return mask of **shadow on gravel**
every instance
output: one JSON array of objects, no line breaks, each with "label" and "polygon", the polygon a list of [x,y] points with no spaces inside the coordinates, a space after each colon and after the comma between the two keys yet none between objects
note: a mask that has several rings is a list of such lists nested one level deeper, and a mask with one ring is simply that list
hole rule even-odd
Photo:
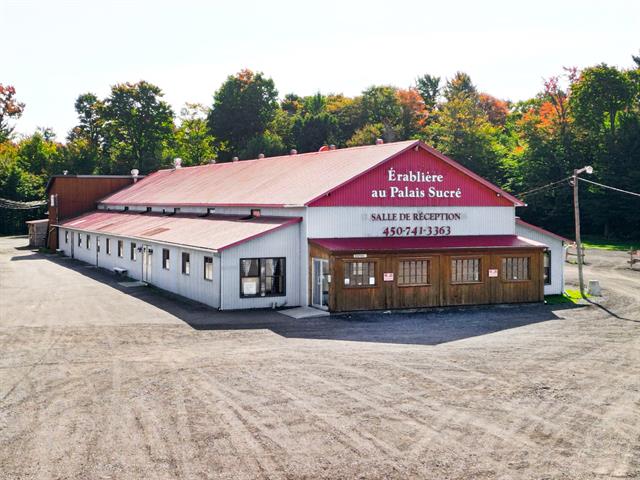
[{"label": "shadow on gravel", "polygon": [[542,304],[530,304],[466,307],[453,307],[421,311],[384,313],[378,311],[336,315],[298,320],[282,315],[274,310],[219,311],[202,304],[151,286],[129,288],[118,284],[123,280],[111,272],[70,258],[47,254],[34,253],[30,255],[12,257],[12,260],[27,260],[46,259],[62,267],[70,269],[86,277],[118,290],[127,295],[150,304],[171,314],[197,330],[237,330],[266,329],[286,338],[331,340],[420,345],[436,345],[547,321],[560,319],[554,312],[569,308],[582,308],[574,304],[550,306]]},{"label": "shadow on gravel", "polygon": [[617,314],[611,310],[596,302],[592,300],[587,298],[586,301],[591,304],[607,313],[608,315],[612,316],[617,319],[636,323],[640,323],[640,321],[629,318],[622,317]]}]

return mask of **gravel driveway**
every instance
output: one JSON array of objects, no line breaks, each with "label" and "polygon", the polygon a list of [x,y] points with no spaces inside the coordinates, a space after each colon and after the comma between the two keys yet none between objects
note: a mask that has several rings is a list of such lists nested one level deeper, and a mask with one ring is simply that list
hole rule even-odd
[{"label": "gravel driveway", "polygon": [[[625,253],[588,251],[586,279],[599,278],[606,295],[593,305],[568,308],[537,305],[474,308],[411,314],[345,316],[295,321],[272,311],[220,313],[148,288],[120,286],[112,275],[68,259],[38,254],[25,248],[25,238],[0,238],[0,479],[194,478],[431,478],[436,479],[503,478],[640,478],[640,271],[625,269]],[[575,268],[567,266],[567,281],[575,282]]]}]

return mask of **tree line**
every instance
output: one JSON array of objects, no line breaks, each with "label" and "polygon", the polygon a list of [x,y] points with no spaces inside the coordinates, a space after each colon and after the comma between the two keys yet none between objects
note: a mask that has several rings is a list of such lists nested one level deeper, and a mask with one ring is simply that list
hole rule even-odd
[{"label": "tree line", "polygon": [[[387,142],[419,138],[513,194],[522,194],[529,206],[518,211],[522,218],[565,235],[572,235],[571,189],[567,181],[530,193],[526,192],[569,176],[573,169],[592,164],[596,173],[590,179],[627,190],[640,191],[640,57],[633,56],[629,69],[600,64],[580,70],[566,69],[559,75],[545,80],[535,97],[514,103],[480,91],[467,74],[459,71],[446,80],[426,73],[407,88],[375,84],[354,97],[337,94],[298,95],[293,92],[280,97],[274,81],[262,73],[244,70],[228,77],[214,94],[211,105],[187,103],[177,115],[163,98],[162,89],[145,81],[114,85],[106,99],[87,92],[76,99],[77,124],[61,142],[50,128],[40,128],[31,135],[18,137],[13,130],[24,109],[13,86],[0,84],[0,198],[28,201],[43,198],[46,181],[53,174],[127,174],[135,167],[143,174],[171,165],[174,158],[180,157],[184,166],[251,158],[284,154],[291,149],[307,153],[329,144],[343,147],[373,144],[378,137]],[[591,185],[581,184],[584,232],[608,237],[637,238],[640,234],[639,199]]]}]

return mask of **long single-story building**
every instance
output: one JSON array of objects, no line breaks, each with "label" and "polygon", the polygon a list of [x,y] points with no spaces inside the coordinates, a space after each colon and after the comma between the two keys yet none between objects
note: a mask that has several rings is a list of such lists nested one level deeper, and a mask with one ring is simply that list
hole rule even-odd
[{"label": "long single-story building", "polygon": [[128,276],[220,309],[236,309],[310,305],[336,312],[343,311],[542,301],[544,295],[563,292],[563,238],[517,219],[515,209],[524,203],[419,140],[393,143],[341,149],[323,147],[319,152],[207,165],[160,170],[100,200],[93,211],[58,223],[58,247],[66,254],[98,266],[127,272]]}]

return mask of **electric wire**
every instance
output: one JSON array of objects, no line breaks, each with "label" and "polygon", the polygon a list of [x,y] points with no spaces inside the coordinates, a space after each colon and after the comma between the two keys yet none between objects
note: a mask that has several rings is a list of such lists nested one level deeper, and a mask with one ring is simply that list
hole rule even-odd
[{"label": "electric wire", "polygon": [[605,188],[606,188],[619,192],[631,195],[640,197],[640,193],[633,192],[621,189],[589,180],[579,177],[578,178],[579,180],[592,184]]},{"label": "electric wire", "polygon": [[529,190],[517,195],[517,197],[522,197],[535,193],[539,191],[545,190],[551,187],[558,188],[560,184],[572,178],[572,176],[570,176],[560,180]]}]

